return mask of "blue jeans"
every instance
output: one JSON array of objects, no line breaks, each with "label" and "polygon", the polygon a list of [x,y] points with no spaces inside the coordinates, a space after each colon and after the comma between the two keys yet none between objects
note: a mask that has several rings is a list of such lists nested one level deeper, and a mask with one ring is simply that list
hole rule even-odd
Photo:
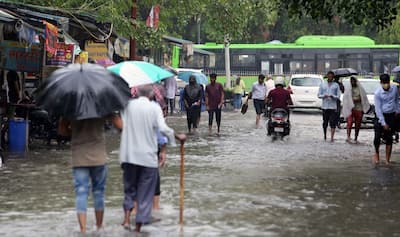
[{"label": "blue jeans", "polygon": [[106,165],[100,165],[102,166],[84,167],[73,167],[73,175],[74,183],[76,198],[76,208],[78,213],[85,213],[87,209],[87,202],[90,188],[89,183],[89,177],[91,180],[93,197],[94,205],[94,210],[99,211],[104,210],[104,192],[105,188],[108,169]]},{"label": "blue jeans", "polygon": [[242,94],[234,94],[234,109],[239,109],[241,108],[242,98]]}]

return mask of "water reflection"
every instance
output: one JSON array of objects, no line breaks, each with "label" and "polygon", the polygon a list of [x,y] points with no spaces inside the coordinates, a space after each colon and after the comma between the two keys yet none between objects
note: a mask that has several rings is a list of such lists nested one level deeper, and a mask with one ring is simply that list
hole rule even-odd
[{"label": "water reflection", "polygon": [[[153,214],[162,218],[161,222],[144,227],[142,236],[337,236],[386,236],[399,234],[400,228],[396,221],[400,211],[400,192],[399,187],[400,163],[388,168],[383,165],[375,168],[371,164],[373,151],[371,130],[361,130],[360,135],[360,144],[345,144],[346,135],[344,129],[338,132],[334,143],[322,141],[321,115],[310,113],[294,113],[291,118],[292,124],[292,133],[286,140],[272,142],[263,129],[254,129],[255,119],[254,112],[250,108],[246,115],[231,112],[223,114],[222,130],[220,135],[208,134],[206,114],[203,115],[198,134],[191,135],[185,147],[186,160],[184,228],[182,234],[178,225],[179,207],[179,147],[169,148],[166,168],[161,170],[162,181],[161,210]],[[74,207],[74,197],[68,147],[63,149],[50,149],[37,147],[30,152],[25,159],[8,159],[5,168],[0,170],[0,236],[79,236]],[[123,195],[121,173],[118,160],[119,135],[111,132],[107,134],[109,157],[109,174],[106,196],[105,230],[101,234],[91,230],[87,236],[133,236],[121,228]],[[178,131],[186,131],[185,116],[168,118],[168,123]],[[88,210],[88,226],[94,226],[93,209]],[[398,160],[399,152],[394,152],[393,159]]]}]

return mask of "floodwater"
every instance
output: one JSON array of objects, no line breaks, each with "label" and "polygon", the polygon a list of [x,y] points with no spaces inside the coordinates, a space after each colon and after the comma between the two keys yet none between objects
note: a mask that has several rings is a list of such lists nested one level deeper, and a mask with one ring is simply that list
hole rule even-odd
[{"label": "floodwater", "polygon": [[[198,135],[190,135],[185,145],[185,203],[183,229],[179,224],[179,178],[180,158],[179,147],[168,147],[167,166],[161,170],[161,210],[152,214],[163,220],[143,227],[143,234],[136,235],[121,228],[123,191],[118,158],[119,134],[111,131],[107,133],[109,157],[109,172],[106,196],[105,229],[100,232],[94,231],[94,217],[92,207],[88,211],[88,235],[79,235],[75,211],[71,171],[69,164],[70,155],[68,146],[63,148],[40,146],[32,147],[30,152],[23,158],[9,158],[0,170],[0,236],[158,236],[321,236],[400,236],[400,227],[398,220],[400,213],[400,175],[399,146],[395,144],[392,160],[399,161],[390,167],[383,165],[376,168],[372,166],[373,145],[372,147],[373,131],[366,129],[360,132],[359,144],[349,144],[345,142],[346,134],[345,130],[338,131],[334,143],[322,139],[321,116],[319,112],[295,112],[291,114],[292,133],[282,141],[267,137],[264,129],[255,129],[255,113],[250,107],[248,112],[244,115],[230,111],[223,112],[222,130],[220,135],[208,134],[207,114],[203,112]],[[185,115],[176,115],[168,118],[168,124],[177,131],[186,131]],[[89,207],[93,201],[89,197]]]}]

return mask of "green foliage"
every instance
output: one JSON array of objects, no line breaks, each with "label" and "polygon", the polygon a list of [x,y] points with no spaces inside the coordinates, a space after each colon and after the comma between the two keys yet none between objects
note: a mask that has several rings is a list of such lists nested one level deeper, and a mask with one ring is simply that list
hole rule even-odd
[{"label": "green foliage", "polygon": [[397,16],[397,17],[391,26],[379,32],[376,38],[376,41],[379,43],[396,44],[400,44],[400,16]]},{"label": "green foliage", "polygon": [[349,24],[355,24],[360,25],[367,21],[372,23],[382,29],[388,27],[397,16],[398,1],[396,0],[379,1],[373,0],[327,0],[323,1],[319,0],[280,0],[280,7],[283,9],[288,9],[289,16],[300,18],[306,15],[310,16],[314,19],[320,20],[324,19],[331,20],[335,18],[333,17],[339,16],[343,17]]},{"label": "green foliage", "polygon": [[[147,0],[136,0],[137,6],[137,16],[136,20],[131,20],[131,10],[134,0],[10,0],[10,2],[48,6],[59,9],[69,14],[73,15],[78,13],[95,15],[100,22],[113,22],[114,30],[118,35],[128,38],[132,37],[136,39],[139,48],[148,49],[160,47],[162,35],[168,35],[191,40],[195,42],[200,30],[201,42],[223,42],[224,34],[229,34],[231,42],[246,43],[258,43],[276,39],[288,42],[292,42],[301,35],[316,34],[356,34],[369,36],[375,39],[380,43],[400,43],[400,19],[396,18],[398,3],[394,0],[383,1],[367,0],[273,0],[269,1],[261,0]],[[145,21],[151,7],[156,4],[160,4],[160,18],[158,30],[146,27]]]}]

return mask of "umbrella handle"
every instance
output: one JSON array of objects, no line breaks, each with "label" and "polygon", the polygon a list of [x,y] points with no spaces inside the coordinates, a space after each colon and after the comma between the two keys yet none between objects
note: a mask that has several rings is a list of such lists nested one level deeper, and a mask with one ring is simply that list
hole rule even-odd
[{"label": "umbrella handle", "polygon": [[182,227],[183,223],[183,218],[184,200],[184,141],[181,141],[180,148],[181,161],[180,164],[180,200],[179,202],[180,206],[179,219],[179,223]]}]

